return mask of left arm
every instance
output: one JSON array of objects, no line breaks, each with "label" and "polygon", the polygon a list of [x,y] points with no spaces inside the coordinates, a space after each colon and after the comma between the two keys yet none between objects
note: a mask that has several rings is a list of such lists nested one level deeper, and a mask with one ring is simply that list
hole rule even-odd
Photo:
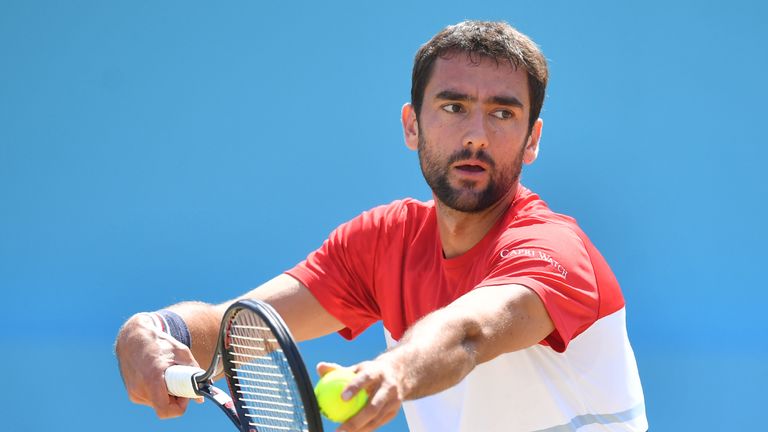
[{"label": "left arm", "polygon": [[[410,328],[397,345],[373,360],[353,366],[358,375],[345,390],[352,395],[364,387],[371,396],[368,405],[339,428],[347,432],[371,431],[393,418],[404,400],[416,399],[442,391],[460,382],[476,365],[489,361],[502,354],[522,349],[537,344],[554,330],[554,326],[541,300],[535,292],[521,285],[479,287],[459,298],[449,305],[424,317]],[[320,364],[319,370],[322,375],[335,366]]]}]

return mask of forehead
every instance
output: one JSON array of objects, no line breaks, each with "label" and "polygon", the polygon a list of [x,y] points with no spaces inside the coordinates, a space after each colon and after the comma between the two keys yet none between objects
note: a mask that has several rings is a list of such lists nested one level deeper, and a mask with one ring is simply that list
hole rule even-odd
[{"label": "forehead", "polygon": [[528,78],[526,70],[521,67],[516,67],[507,60],[496,60],[492,58],[470,55],[466,53],[456,53],[446,57],[438,57],[434,63],[432,73],[425,89],[425,99],[433,97],[438,93],[445,90],[452,90],[476,97],[480,100],[500,95],[515,96],[527,106],[529,105],[528,90]]}]

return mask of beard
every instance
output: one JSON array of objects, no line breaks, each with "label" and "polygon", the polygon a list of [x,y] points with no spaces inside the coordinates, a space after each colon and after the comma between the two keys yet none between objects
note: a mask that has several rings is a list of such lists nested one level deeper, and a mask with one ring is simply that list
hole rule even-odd
[{"label": "beard", "polygon": [[[447,160],[443,161],[430,149],[424,134],[419,127],[418,154],[421,168],[424,178],[438,200],[450,208],[464,213],[477,213],[487,209],[496,203],[511,190],[518,180],[521,172],[525,145],[521,150],[510,165],[500,166],[482,149],[473,152],[467,148],[454,152]],[[448,177],[451,165],[457,162],[472,159],[481,161],[489,166],[489,178],[487,186],[483,189],[478,189],[476,181],[468,180],[461,180],[458,188],[451,186]]]}]

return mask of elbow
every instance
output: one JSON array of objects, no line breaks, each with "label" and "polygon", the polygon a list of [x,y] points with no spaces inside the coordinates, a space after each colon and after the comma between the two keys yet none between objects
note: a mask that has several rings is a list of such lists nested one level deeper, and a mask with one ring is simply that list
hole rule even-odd
[{"label": "elbow", "polygon": [[463,363],[465,366],[462,377],[466,375],[480,363],[481,353],[485,337],[482,326],[477,320],[467,318],[461,324],[462,329],[459,347],[465,360]]}]

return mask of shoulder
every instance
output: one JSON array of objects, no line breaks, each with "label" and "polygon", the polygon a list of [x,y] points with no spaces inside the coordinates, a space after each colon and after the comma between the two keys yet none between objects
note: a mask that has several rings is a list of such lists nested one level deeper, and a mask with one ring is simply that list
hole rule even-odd
[{"label": "shoulder", "polygon": [[562,275],[566,283],[585,289],[600,290],[600,312],[605,313],[612,312],[623,306],[623,299],[618,282],[609,265],[592,241],[580,227],[574,218],[551,211],[538,196],[528,196],[526,204],[520,206],[512,216],[508,218],[504,231],[499,235],[494,252],[496,262],[503,266],[513,263],[535,268],[537,264],[547,266],[556,273]]},{"label": "shoulder", "polygon": [[518,194],[515,202],[508,212],[505,229],[501,235],[502,241],[516,239],[534,239],[538,238],[562,241],[567,240],[580,244],[584,242],[585,236],[575,219],[569,216],[557,213],[551,210],[545,201],[533,192],[521,186],[521,190]]},{"label": "shoulder", "polygon": [[430,201],[424,202],[411,198],[404,198],[366,210],[351,220],[342,225],[337,229],[347,234],[362,233],[374,234],[372,233],[385,234],[409,230],[413,227],[419,227],[434,216],[434,203]]},{"label": "shoulder", "polygon": [[544,260],[556,268],[558,272],[566,274],[576,267],[586,271],[585,276],[592,272],[593,262],[592,245],[589,239],[580,228],[576,220],[571,217],[553,212],[544,201],[535,194],[526,189],[519,196],[508,214],[503,228],[497,237],[493,253],[500,262],[515,258]]},{"label": "shoulder", "polygon": [[423,202],[412,198],[404,198],[376,207],[364,213],[372,213],[384,218],[393,219],[412,217],[418,217],[432,212],[434,208],[434,202],[432,201]]},{"label": "shoulder", "polygon": [[427,219],[434,214],[434,205],[433,201],[424,202],[411,198],[403,198],[405,199],[395,200],[388,204],[378,206],[362,213],[358,218],[362,219],[369,223],[379,226],[392,226],[406,224],[418,224],[422,221]]}]

